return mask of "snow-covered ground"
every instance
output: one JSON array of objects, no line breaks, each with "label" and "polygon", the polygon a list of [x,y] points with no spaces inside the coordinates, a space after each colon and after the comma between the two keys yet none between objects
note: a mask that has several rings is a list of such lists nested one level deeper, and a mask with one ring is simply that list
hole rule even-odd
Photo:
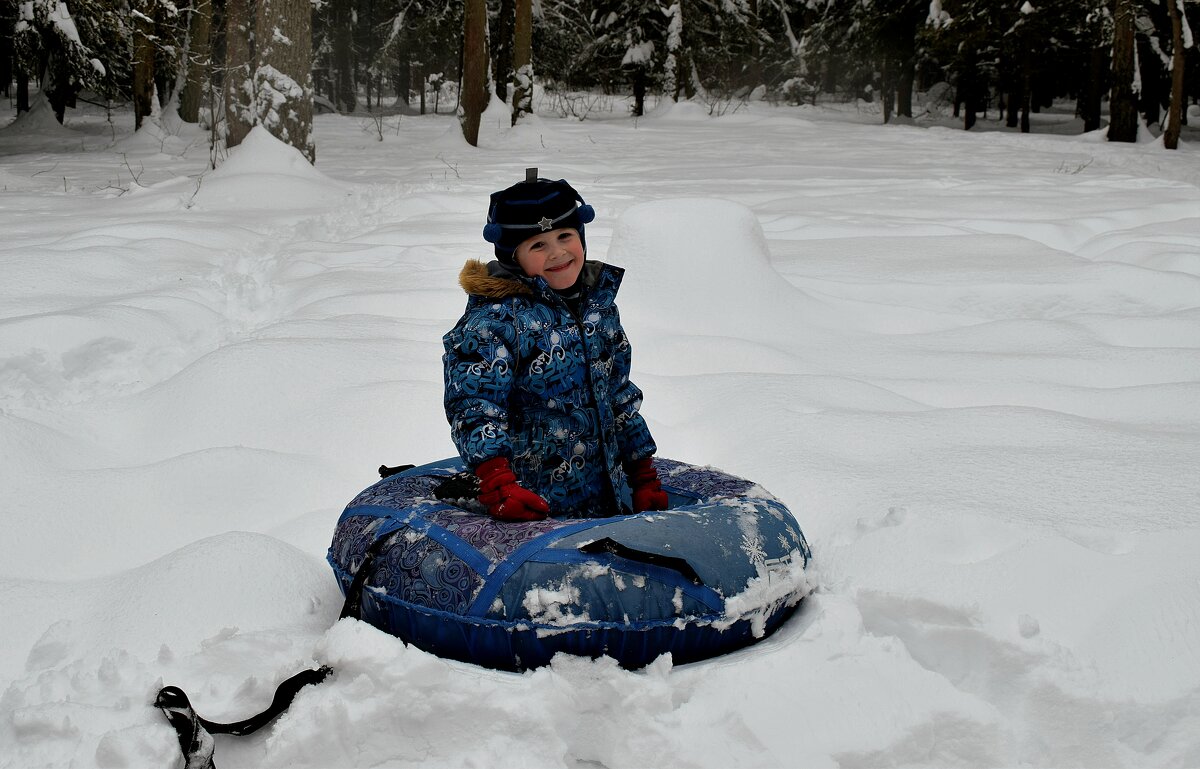
[{"label": "snow-covered ground", "polygon": [[[714,119],[701,104],[678,104],[636,121],[611,112],[580,122],[544,114],[508,132],[489,114],[480,150],[466,146],[452,117],[317,117],[317,168],[260,134],[211,172],[204,134],[191,126],[130,132],[130,115],[70,114],[67,127],[13,125],[0,133],[0,528],[0,767],[179,767],[175,735],[149,703],[163,682],[183,686],[206,717],[233,721],[265,706],[279,680],[317,661],[337,669],[331,681],[303,691],[287,715],[252,738],[217,738],[218,767],[441,767],[1200,766],[1200,156],[1194,142],[1173,153],[1153,143],[1111,146],[1100,137],[871,125],[873,118],[826,109],[749,105]],[[465,304],[455,278],[465,259],[489,253],[480,236],[488,193],[520,179],[527,164],[572,181],[599,213],[586,232],[591,255],[628,268],[620,303],[660,454],[754,478],[791,507],[812,543],[819,590],[778,633],[752,648],[707,663],[624,672],[609,662],[560,657],[548,668],[517,676],[439,660],[357,622],[334,623],[342,600],[323,555],[341,507],[374,479],[377,465],[432,461],[453,453],[441,407],[441,338]]]}]

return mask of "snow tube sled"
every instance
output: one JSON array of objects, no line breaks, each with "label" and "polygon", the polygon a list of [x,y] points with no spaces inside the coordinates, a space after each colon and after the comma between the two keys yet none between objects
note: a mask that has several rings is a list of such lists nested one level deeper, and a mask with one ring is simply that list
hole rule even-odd
[{"label": "snow tube sled", "polygon": [[593,657],[607,655],[629,669],[644,666],[668,651],[677,664],[707,658],[750,644],[772,632],[813,588],[805,571],[812,554],[790,511],[756,484],[718,471],[661,458],[653,460],[670,499],[670,510],[601,518],[504,522],[491,519],[474,499],[473,477],[457,458],[416,467],[386,478],[363,491],[347,506],[338,523],[328,557],[348,604],[356,602],[361,619],[433,654],[497,669],[521,670],[547,664],[556,652]]}]

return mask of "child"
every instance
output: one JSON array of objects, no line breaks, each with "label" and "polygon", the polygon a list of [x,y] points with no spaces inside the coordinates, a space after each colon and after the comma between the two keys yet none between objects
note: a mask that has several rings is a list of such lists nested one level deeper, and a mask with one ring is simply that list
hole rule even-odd
[{"label": "child", "polygon": [[465,313],[444,339],[445,407],[454,443],[467,466],[480,478],[480,499],[493,517],[505,520],[534,520],[545,517],[602,517],[624,512],[666,509],[668,500],[650,459],[657,448],[639,411],[643,393],[629,380],[631,351],[614,301],[624,270],[586,258],[584,225],[594,219],[594,211],[566,181],[537,178],[537,169],[527,169],[526,181],[492,194],[484,238],[493,244],[498,262],[467,261],[459,280],[469,297]]}]

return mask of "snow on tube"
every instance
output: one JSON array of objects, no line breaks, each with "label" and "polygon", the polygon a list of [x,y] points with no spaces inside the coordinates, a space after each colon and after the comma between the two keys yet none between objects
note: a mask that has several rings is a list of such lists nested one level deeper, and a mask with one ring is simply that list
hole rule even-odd
[{"label": "snow on tube", "polygon": [[327,557],[349,601],[355,576],[366,561],[360,609],[364,621],[433,654],[497,669],[522,670],[545,665],[558,652],[594,657],[608,655],[627,668],[642,667],[668,651],[676,664],[708,658],[755,642],[779,627],[813,586],[805,570],[811,558],[810,548],[789,509],[756,484],[712,469],[661,458],[653,460],[670,500],[669,510],[603,518],[504,522],[491,519],[472,497],[474,478],[457,458],[419,466],[382,480],[361,493],[344,509]]}]

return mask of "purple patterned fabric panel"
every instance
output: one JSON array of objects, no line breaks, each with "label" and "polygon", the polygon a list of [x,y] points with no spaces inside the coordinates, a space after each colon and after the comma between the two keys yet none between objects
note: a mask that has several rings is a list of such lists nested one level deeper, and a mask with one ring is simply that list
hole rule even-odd
[{"label": "purple patterned fabric panel", "polygon": [[[465,612],[482,584],[482,578],[463,561],[434,540],[414,533],[411,529],[403,528],[389,536],[393,538],[375,563],[374,571],[367,583],[367,590],[383,590],[388,596],[427,607],[455,613]],[[364,515],[347,518],[337,527],[331,549],[334,559],[351,575],[360,567],[363,555],[375,539],[375,531],[389,519]]]},{"label": "purple patterned fabric panel", "polygon": [[371,589],[382,589],[391,597],[411,603],[457,614],[464,614],[482,583],[482,579],[464,562],[431,538],[419,537],[411,540],[402,531],[391,546],[386,549],[369,584]]},{"label": "purple patterned fabric panel", "polygon": [[351,508],[363,505],[375,505],[390,506],[398,509],[409,506],[416,500],[433,498],[433,490],[444,480],[446,476],[420,475],[410,475],[408,476],[396,476],[380,482],[361,492],[347,507]]},{"label": "purple patterned fabric panel", "polygon": [[655,458],[654,464],[664,485],[676,488],[699,497],[702,501],[741,496],[756,485],[752,482],[709,468],[692,465],[669,459]]},{"label": "purple patterned fabric panel", "polygon": [[546,519],[538,521],[513,523],[498,521],[487,516],[451,508],[445,508],[421,515],[425,520],[448,531],[468,543],[493,563],[501,561],[523,544],[554,530],[577,523],[576,519]]},{"label": "purple patterned fabric panel", "polygon": [[375,538],[374,533],[386,519],[370,516],[355,516],[342,520],[336,528],[330,551],[334,559],[343,569],[352,574],[358,569],[364,554]]}]

